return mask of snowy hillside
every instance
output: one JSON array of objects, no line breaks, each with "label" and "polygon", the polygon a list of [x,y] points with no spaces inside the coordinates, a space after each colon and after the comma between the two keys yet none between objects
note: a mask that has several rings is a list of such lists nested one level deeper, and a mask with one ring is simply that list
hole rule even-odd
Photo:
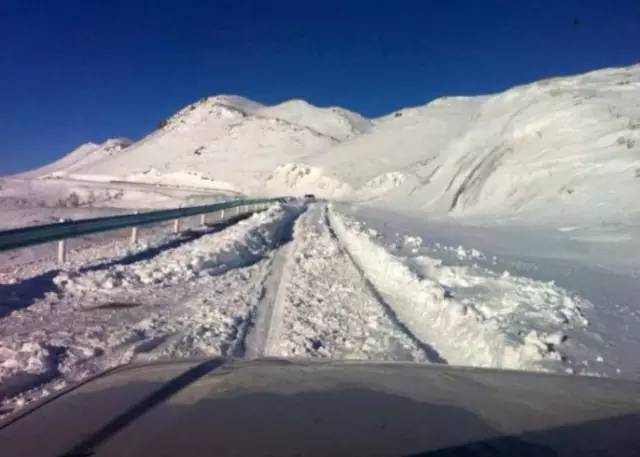
[{"label": "snowy hillside", "polygon": [[323,108],[317,108],[302,100],[292,100],[281,104],[262,108],[258,113],[263,116],[278,118],[293,123],[304,125],[324,134],[332,137],[340,141],[350,138],[370,130],[371,126],[371,122],[358,114],[337,107]]},{"label": "snowy hillside", "polygon": [[168,174],[198,172],[200,176],[190,183],[197,186],[207,180],[207,187],[249,192],[260,192],[264,178],[279,165],[288,161],[305,161],[310,154],[317,154],[330,148],[341,140],[352,136],[367,128],[369,123],[355,114],[336,109],[320,109],[302,102],[291,102],[271,107],[266,107],[243,98],[230,96],[218,96],[204,99],[185,108],[162,123],[159,129],[129,148],[124,154],[94,163],[79,170],[79,174],[92,176],[103,175],[131,180],[129,175],[142,176],[149,173],[161,177]]},{"label": "snowy hillside", "polygon": [[[353,190],[349,197],[356,200],[381,199],[400,207],[456,214],[493,214],[535,211],[571,218],[618,220],[639,215],[636,200],[640,183],[640,65],[627,68],[604,70],[573,77],[552,79],[514,88],[498,95],[468,98],[442,98],[422,107],[399,111],[376,121],[372,133],[341,144],[305,162],[307,173],[317,176],[316,182],[302,178],[292,184],[289,174],[292,165],[278,169],[268,184],[283,193],[288,186],[295,190],[298,184],[307,192],[315,186],[319,194],[348,197],[343,192],[345,183]],[[328,179],[335,183],[335,188],[321,187]]]},{"label": "snowy hillside", "polygon": [[108,140],[101,144],[89,142],[82,145],[60,159],[43,167],[18,175],[23,178],[34,178],[50,176],[62,177],[88,166],[95,162],[100,161],[115,156],[134,142],[125,138],[115,138]]},{"label": "snowy hillside", "polygon": [[602,70],[576,76],[550,79],[513,88],[501,94],[473,97],[444,97],[421,107],[407,108],[371,121],[341,108],[319,108],[298,99],[267,107],[239,96],[218,96],[201,99],[162,122],[160,128],[117,154],[105,153],[107,146],[85,145],[55,163],[27,175],[34,176],[61,170],[68,176],[175,184],[259,194],[294,194],[313,193],[330,198],[394,206],[440,214],[465,215],[506,215],[513,219],[531,214],[574,220],[624,221],[639,216],[634,191],[640,183],[640,66]]}]

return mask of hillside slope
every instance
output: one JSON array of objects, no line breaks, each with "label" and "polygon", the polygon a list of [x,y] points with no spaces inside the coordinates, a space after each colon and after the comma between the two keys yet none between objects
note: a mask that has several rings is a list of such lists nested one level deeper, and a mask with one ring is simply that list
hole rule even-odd
[{"label": "hillside slope", "polygon": [[[159,179],[164,175],[195,172],[194,184],[198,184],[198,179],[216,183],[218,187],[247,192],[259,192],[265,176],[284,161],[304,161],[310,154],[319,153],[330,148],[342,140],[358,133],[357,114],[329,111],[298,102],[291,102],[268,108],[244,98],[231,96],[217,96],[207,98],[188,106],[162,123],[160,128],[129,148],[127,153],[83,167],[79,172],[90,175],[108,175],[122,178],[150,174]],[[355,119],[353,125],[348,119]]]},{"label": "hillside slope", "polygon": [[439,214],[460,215],[501,215],[516,219],[542,215],[574,220],[620,221],[639,217],[635,197],[640,189],[640,65],[623,68],[607,69],[570,77],[555,78],[513,88],[499,94],[474,97],[447,97],[372,120],[340,108],[319,108],[298,99],[268,107],[238,96],[218,96],[206,98],[186,107],[162,123],[158,130],[115,154],[100,154],[96,145],[85,145],[57,162],[24,176],[35,176],[62,170],[67,176],[104,177],[157,183],[178,181],[239,192],[278,195],[314,193],[319,196]]},{"label": "hillside slope", "polygon": [[294,191],[315,192],[325,196],[368,201],[437,213],[462,214],[524,214],[531,212],[574,218],[598,218],[616,220],[638,216],[636,198],[640,189],[640,65],[626,68],[602,70],[578,76],[552,79],[514,88],[497,95],[468,98],[442,98],[422,107],[403,110],[377,120],[370,134],[357,137],[311,158],[303,164],[289,164],[276,171],[267,182],[268,188],[278,192]]},{"label": "hillside slope", "polygon": [[115,138],[106,140],[102,145],[90,142],[81,145],[60,159],[42,167],[17,175],[22,178],[36,178],[54,174],[58,176],[62,176],[84,168],[96,162],[112,157],[132,144],[131,140],[124,138]]}]

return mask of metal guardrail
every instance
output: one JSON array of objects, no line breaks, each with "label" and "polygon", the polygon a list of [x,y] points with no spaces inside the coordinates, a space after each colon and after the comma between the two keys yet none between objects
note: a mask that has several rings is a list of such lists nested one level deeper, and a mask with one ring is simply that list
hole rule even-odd
[{"label": "metal guardrail", "polygon": [[[245,212],[252,212],[257,210],[258,206],[263,206],[281,200],[277,198],[270,199],[246,199],[223,202],[213,204],[173,209],[152,211],[148,212],[87,219],[40,225],[0,231],[0,252],[54,241],[58,241],[82,235],[90,234],[125,228],[135,228],[139,226],[160,222],[175,220],[174,231],[178,232],[180,218],[211,213],[234,208],[238,208],[236,215],[240,215],[240,209],[246,206]],[[137,231],[132,232],[132,241],[137,241]],[[64,261],[64,254],[61,255],[59,246],[59,260]],[[64,252],[64,244],[61,248]]]}]

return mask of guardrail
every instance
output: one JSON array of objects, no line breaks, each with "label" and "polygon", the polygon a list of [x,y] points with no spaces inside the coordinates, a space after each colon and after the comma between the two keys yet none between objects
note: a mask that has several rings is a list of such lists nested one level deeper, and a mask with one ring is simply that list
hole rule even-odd
[{"label": "guardrail", "polygon": [[66,246],[64,240],[77,236],[102,232],[125,228],[132,228],[131,237],[131,243],[138,243],[138,227],[159,222],[174,220],[174,233],[180,233],[181,218],[192,216],[201,215],[201,224],[205,226],[207,214],[221,212],[220,221],[225,220],[225,211],[233,211],[235,214],[227,214],[236,217],[251,212],[256,212],[281,199],[273,198],[271,199],[246,199],[223,202],[213,204],[165,210],[161,210],[139,213],[61,222],[0,231],[0,252],[49,242],[58,241],[58,261],[63,264],[66,260]]}]

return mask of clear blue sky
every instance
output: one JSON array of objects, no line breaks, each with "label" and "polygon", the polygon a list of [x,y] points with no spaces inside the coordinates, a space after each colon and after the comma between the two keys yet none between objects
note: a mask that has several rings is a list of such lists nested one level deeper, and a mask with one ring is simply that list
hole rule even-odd
[{"label": "clear blue sky", "polygon": [[318,105],[338,105],[375,117],[405,106],[421,104],[440,96],[495,92],[536,79],[640,62],[640,0],[542,1],[507,0],[341,1],[228,1],[156,0],[152,1],[0,0],[0,175],[39,166],[58,157],[84,142],[122,135],[136,140],[154,128],[158,121],[200,97],[221,93],[239,94],[268,104],[299,97]]}]

